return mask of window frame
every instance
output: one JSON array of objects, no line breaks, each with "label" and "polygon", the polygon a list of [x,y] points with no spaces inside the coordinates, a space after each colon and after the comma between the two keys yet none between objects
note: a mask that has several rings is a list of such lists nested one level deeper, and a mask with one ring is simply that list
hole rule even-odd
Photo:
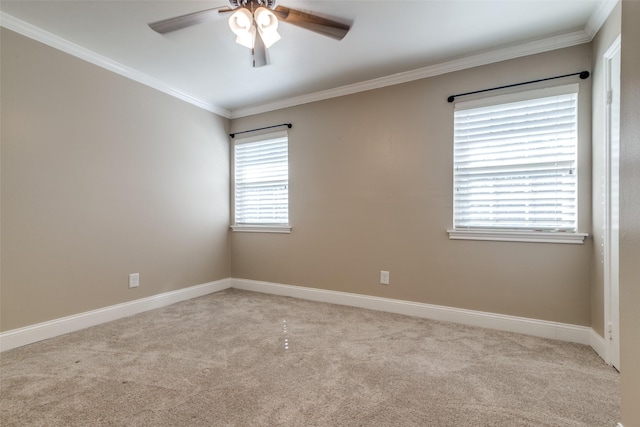
[{"label": "window frame", "polygon": [[[496,227],[473,227],[465,228],[455,227],[455,168],[452,172],[453,181],[452,186],[452,215],[453,227],[447,231],[450,240],[477,240],[523,242],[563,243],[574,244],[583,244],[588,234],[578,232],[579,222],[579,198],[580,188],[578,176],[576,174],[576,230],[538,230],[523,228],[514,228],[508,229]],[[574,93],[577,95],[576,118],[577,143],[575,156],[576,172],[579,168],[580,133],[579,124],[580,113],[579,96],[579,83],[523,91],[496,96],[480,98],[456,103],[456,110],[465,110],[484,107],[495,106],[516,102],[543,98],[558,95]],[[456,164],[452,157],[452,165]]]},{"label": "window frame", "polygon": [[[290,224],[289,207],[289,178],[288,174],[289,166],[289,160],[288,156],[289,146],[289,138],[287,130],[278,132],[264,133],[256,136],[234,139],[231,145],[231,171],[230,169],[232,194],[231,201],[231,216],[234,223],[229,227],[235,232],[268,233],[290,233],[292,229]],[[237,223],[236,210],[236,145],[264,142],[281,138],[286,138],[287,152],[287,223]]]}]

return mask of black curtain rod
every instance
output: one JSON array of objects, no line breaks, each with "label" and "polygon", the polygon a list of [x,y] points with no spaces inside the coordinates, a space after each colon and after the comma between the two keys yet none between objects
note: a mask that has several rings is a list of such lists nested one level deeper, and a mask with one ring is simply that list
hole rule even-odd
[{"label": "black curtain rod", "polygon": [[558,76],[519,83],[497,87],[481,90],[459,94],[453,95],[448,97],[448,102],[450,103],[454,101],[456,97],[464,96],[496,90],[508,88],[518,86],[530,84],[556,79],[579,75],[580,79],[587,79],[590,75],[589,70],[580,72]]},{"label": "black curtain rod", "polygon": [[285,126],[287,126],[289,129],[293,127],[291,123],[284,123],[282,124],[281,124],[270,126],[254,129],[232,133],[229,134],[230,137],[233,138],[237,135],[240,134],[252,132],[262,130],[278,127]]}]

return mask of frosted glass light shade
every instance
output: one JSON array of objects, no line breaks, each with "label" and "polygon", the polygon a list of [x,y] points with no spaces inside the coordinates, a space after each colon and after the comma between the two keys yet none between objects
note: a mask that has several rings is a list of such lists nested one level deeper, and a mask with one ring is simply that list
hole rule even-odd
[{"label": "frosted glass light shade", "polygon": [[268,48],[277,42],[282,37],[277,33],[278,19],[269,9],[262,7],[256,9],[254,14],[256,26],[265,45]]},{"label": "frosted glass light shade", "polygon": [[253,17],[250,11],[245,8],[240,8],[229,18],[229,25],[232,31],[237,35],[236,42],[241,45],[250,49],[252,49],[254,45],[255,32],[255,28],[253,24]]}]

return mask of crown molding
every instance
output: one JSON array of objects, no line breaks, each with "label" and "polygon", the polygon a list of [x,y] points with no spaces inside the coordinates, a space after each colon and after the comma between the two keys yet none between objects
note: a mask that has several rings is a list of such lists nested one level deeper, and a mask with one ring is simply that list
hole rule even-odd
[{"label": "crown molding", "polygon": [[413,81],[480,66],[591,42],[619,0],[600,0],[583,30],[493,50],[410,71],[404,72],[330,89],[267,103],[231,110],[225,109],[188,94],[157,79],[98,54],[92,51],[0,11],[0,26],[4,27],[106,69],[170,95],[196,106],[226,118],[234,119],[357,93]]},{"label": "crown molding", "polygon": [[162,81],[115,61],[47,31],[0,11],[0,26],[10,30],[76,57],[157,90],[203,109],[230,119],[230,111],[204,101],[182,91]]},{"label": "crown molding", "polygon": [[274,102],[232,110],[229,118],[233,119],[295,106],[398,84],[435,76],[502,61],[591,42],[617,4],[621,0],[600,0],[586,24],[584,29],[566,34],[486,52],[411,71],[405,72],[318,92],[303,95]]},{"label": "crown molding", "polygon": [[584,31],[593,39],[617,4],[618,4],[619,0],[600,0],[598,4],[586,24]]},{"label": "crown molding", "polygon": [[245,108],[236,109],[231,111],[231,119],[238,118],[323,100],[417,80],[475,67],[568,47],[590,42],[591,38],[586,32],[582,30],[565,34],[485,52],[414,70],[395,74],[358,83],[327,90]]}]

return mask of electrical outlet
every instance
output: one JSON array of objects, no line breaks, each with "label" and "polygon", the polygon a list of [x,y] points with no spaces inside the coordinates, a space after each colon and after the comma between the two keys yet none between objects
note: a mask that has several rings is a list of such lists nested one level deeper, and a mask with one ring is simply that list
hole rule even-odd
[{"label": "electrical outlet", "polygon": [[380,274],[380,284],[387,285],[389,285],[390,274],[389,271],[381,271]]},{"label": "electrical outlet", "polygon": [[140,276],[139,273],[133,273],[129,275],[129,288],[131,288],[138,287],[139,285]]}]

